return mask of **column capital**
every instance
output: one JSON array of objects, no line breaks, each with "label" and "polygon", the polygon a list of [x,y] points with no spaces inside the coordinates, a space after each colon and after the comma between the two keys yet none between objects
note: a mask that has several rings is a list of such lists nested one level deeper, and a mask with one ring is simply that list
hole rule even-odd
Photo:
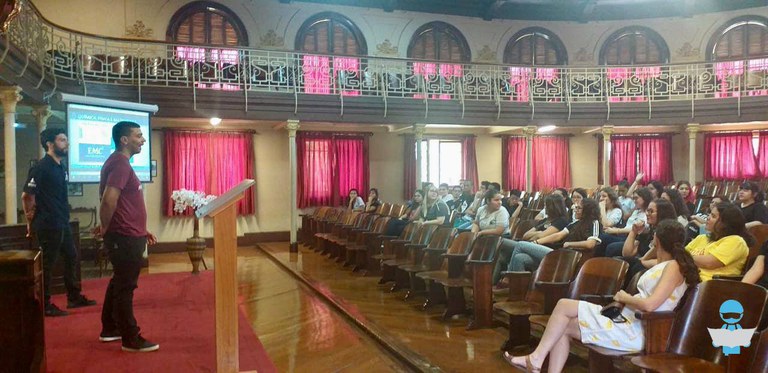
[{"label": "column capital", "polygon": [[300,121],[298,120],[287,120],[286,127],[289,133],[289,137],[294,137],[296,136],[296,132],[299,130],[300,126]]},{"label": "column capital", "polygon": [[603,136],[605,141],[611,140],[610,139],[610,138],[615,132],[615,127],[612,125],[605,125],[601,127],[601,132]]},{"label": "column capital", "polygon": [[527,139],[532,139],[535,134],[536,134],[538,130],[537,126],[532,125],[523,127],[522,131],[524,135]]},{"label": "column capital", "polygon": [[31,112],[33,116],[37,121],[38,126],[42,129],[46,124],[48,119],[52,116],[53,112],[50,109],[50,105],[34,105],[32,112]]},{"label": "column capital", "polygon": [[688,134],[689,140],[693,140],[696,139],[697,133],[701,131],[700,124],[698,123],[689,123],[688,125],[687,123],[685,130]]},{"label": "column capital", "polygon": [[0,102],[2,103],[3,109],[5,113],[15,113],[17,103],[23,99],[21,94],[22,88],[18,86],[2,86],[0,89]]},{"label": "column capital", "polygon": [[423,136],[426,129],[426,124],[418,123],[413,125],[413,129],[415,136],[416,139],[419,140],[423,139]]}]

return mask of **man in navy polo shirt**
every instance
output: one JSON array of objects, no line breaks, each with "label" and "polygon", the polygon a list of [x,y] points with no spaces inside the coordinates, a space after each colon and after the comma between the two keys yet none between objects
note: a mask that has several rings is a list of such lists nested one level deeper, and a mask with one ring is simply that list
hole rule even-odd
[{"label": "man in navy polo shirt", "polygon": [[30,171],[21,196],[23,208],[29,225],[30,234],[35,233],[43,255],[44,292],[45,296],[45,316],[64,316],[69,314],[50,302],[50,283],[52,270],[60,254],[63,254],[65,266],[64,279],[68,301],[68,308],[74,308],[95,305],[95,301],[89,299],[82,295],[77,280],[76,272],[78,259],[69,223],[69,207],[67,193],[67,173],[61,159],[68,154],[68,139],[63,128],[48,128],[41,132],[41,144],[47,153]]}]

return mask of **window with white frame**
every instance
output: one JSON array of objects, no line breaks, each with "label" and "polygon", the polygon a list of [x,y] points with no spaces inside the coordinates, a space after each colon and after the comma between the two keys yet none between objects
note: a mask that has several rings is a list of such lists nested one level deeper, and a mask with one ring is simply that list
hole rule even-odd
[{"label": "window with white frame", "polygon": [[446,183],[450,185],[458,185],[462,175],[462,141],[454,140],[428,139],[422,141],[422,162],[421,167],[422,182],[430,182],[437,186],[442,183]]}]

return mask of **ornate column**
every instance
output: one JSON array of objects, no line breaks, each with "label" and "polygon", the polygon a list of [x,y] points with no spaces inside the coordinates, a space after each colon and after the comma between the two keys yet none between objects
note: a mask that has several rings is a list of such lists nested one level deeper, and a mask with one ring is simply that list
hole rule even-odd
[{"label": "ornate column", "polygon": [[422,158],[422,143],[423,137],[425,130],[426,124],[413,124],[413,130],[415,135],[416,149],[416,189],[421,189],[422,185],[422,176],[421,172],[423,159]]},{"label": "ornate column", "polygon": [[17,211],[18,207],[17,200],[16,151],[15,128],[15,117],[17,104],[22,98],[21,93],[21,87],[15,86],[5,86],[0,88],[0,100],[2,103],[4,114],[4,147],[5,162],[4,166],[5,178],[5,209],[6,215],[5,224],[17,224]]},{"label": "ornate column", "polygon": [[688,133],[689,145],[689,162],[688,181],[694,186],[696,182],[696,144],[697,134],[700,130],[700,125],[697,123],[690,123],[686,125],[686,132]]},{"label": "ornate column", "polygon": [[296,142],[296,134],[300,126],[298,120],[288,120],[286,126],[289,136],[289,147],[290,181],[290,209],[291,213],[290,230],[290,243],[289,252],[294,253],[298,253],[297,232],[297,221],[298,217],[297,200],[297,165]]},{"label": "ornate column", "polygon": [[[33,107],[32,114],[36,120],[37,128],[39,134],[46,128],[48,119],[52,114],[52,112],[49,105],[37,105]],[[40,145],[39,149],[39,158],[42,159],[45,154],[45,150]]]},{"label": "ornate column", "polygon": [[523,128],[523,133],[526,139],[526,192],[530,194],[532,191],[532,154],[533,138],[537,131],[537,126],[527,126]]},{"label": "ornate column", "polygon": [[612,134],[615,132],[614,126],[610,125],[604,125],[601,130],[603,137],[602,171],[603,175],[603,185],[607,186],[611,186],[610,171],[610,165],[609,161],[610,155],[610,143]]}]

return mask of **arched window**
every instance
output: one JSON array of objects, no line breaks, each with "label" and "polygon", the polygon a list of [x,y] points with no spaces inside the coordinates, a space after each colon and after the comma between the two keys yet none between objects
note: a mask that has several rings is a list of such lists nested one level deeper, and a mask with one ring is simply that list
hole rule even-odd
[{"label": "arched window", "polygon": [[238,90],[239,68],[239,54],[236,49],[214,48],[218,46],[225,47],[248,46],[248,38],[244,26],[234,12],[224,6],[214,2],[206,1],[197,1],[188,4],[179,9],[172,17],[166,33],[166,39],[170,42],[185,44],[207,45],[209,47],[185,46],[175,46],[174,51],[174,59],[185,61],[182,74],[185,76],[190,73],[187,63],[193,66],[191,73],[195,74],[195,87],[225,90]]},{"label": "arched window", "polygon": [[[707,52],[708,59],[714,63],[715,73],[719,91],[715,93],[716,97],[737,97],[742,86],[746,88],[746,94],[752,96],[758,96],[768,95],[768,90],[761,89],[768,67],[768,58],[762,58],[768,54],[768,19],[754,16],[734,18],[716,32],[710,40]],[[744,74],[745,62],[747,71],[746,77]]]},{"label": "arched window", "polygon": [[231,46],[248,46],[247,34],[243,25],[237,16],[230,10],[222,5],[207,1],[197,1],[186,5],[178,10],[172,17],[166,33],[166,40],[177,43]]},{"label": "arched window", "polygon": [[661,64],[669,63],[669,50],[663,38],[657,32],[645,27],[633,26],[621,29],[609,36],[603,45],[600,52],[600,63],[606,65],[644,65],[635,68],[621,67],[615,67],[607,68],[608,88],[608,100],[614,102],[646,101],[646,82],[650,79],[659,77],[661,73]]},{"label": "arched window", "polygon": [[354,89],[360,86],[360,58],[347,56],[367,55],[367,46],[363,35],[353,22],[340,14],[329,12],[324,12],[311,17],[302,25],[297,34],[295,43],[296,49],[305,52],[321,54],[317,55],[306,54],[302,56],[302,73],[304,92],[312,94],[341,94],[347,96],[359,96],[361,91]]},{"label": "arched window", "polygon": [[437,21],[426,24],[421,27],[416,31],[411,39],[408,49],[408,58],[452,62],[469,62],[471,59],[471,54],[467,41],[458,29],[446,23]]},{"label": "arched window", "polygon": [[[539,87],[543,88],[542,92],[548,92],[547,88],[552,87],[558,75],[558,69],[541,67],[533,68],[528,66],[557,65],[563,65],[568,62],[564,45],[556,35],[545,29],[537,27],[530,27],[522,30],[515,34],[508,42],[504,52],[504,63],[517,65],[509,67],[509,92],[511,101],[526,102],[530,101],[530,92],[532,82],[537,91]],[[546,100],[555,102],[559,101],[560,97],[555,97]],[[531,82],[531,78],[536,79]]]},{"label": "arched window", "polygon": [[[450,62],[471,62],[471,56],[470,50],[466,40],[459,30],[447,23],[436,21],[424,25],[417,29],[410,41],[407,54],[409,58],[426,60]],[[461,64],[453,63],[415,62],[412,65],[416,91],[427,91],[427,97],[446,100],[451,99],[457,90],[457,80],[463,76],[463,68]],[[424,93],[414,93],[413,98],[424,98]]]}]

